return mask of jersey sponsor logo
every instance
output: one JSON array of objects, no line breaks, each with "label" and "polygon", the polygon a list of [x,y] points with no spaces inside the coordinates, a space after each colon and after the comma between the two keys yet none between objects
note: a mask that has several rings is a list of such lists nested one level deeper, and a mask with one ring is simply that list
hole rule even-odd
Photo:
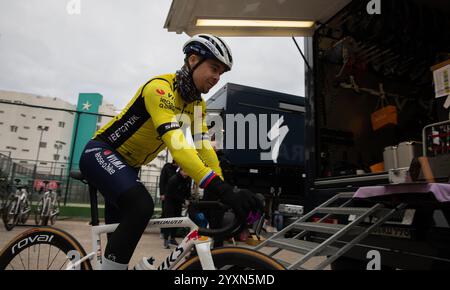
[{"label": "jersey sponsor logo", "polygon": [[123,123],[123,125],[117,128],[113,133],[108,136],[109,141],[110,141],[113,143],[115,143],[120,137],[131,129],[141,117],[134,115],[127,120],[127,121]]},{"label": "jersey sponsor logo", "polygon": [[179,124],[175,123],[169,123],[171,124],[166,124],[164,127],[164,129],[168,131],[169,130],[176,129],[180,127]]},{"label": "jersey sponsor logo", "polygon": [[99,152],[95,154],[95,157],[98,163],[108,174],[112,175],[116,172],[114,168],[113,169],[113,165],[103,159],[103,158],[100,152]]},{"label": "jersey sponsor logo", "polygon": [[175,112],[176,107],[175,106],[171,101],[161,97],[160,100],[159,108],[166,109],[170,110]]},{"label": "jersey sponsor logo", "polygon": [[119,170],[127,166],[121,161],[120,161],[116,155],[110,155],[105,158],[111,163],[111,164]]},{"label": "jersey sponsor logo", "polygon": [[165,91],[161,89],[156,89],[156,92],[161,95],[165,95]]},{"label": "jersey sponsor logo", "polygon": [[83,152],[86,153],[87,153],[99,151],[102,149],[100,148],[90,148],[92,149],[88,149]]},{"label": "jersey sponsor logo", "polygon": [[167,123],[161,124],[157,129],[157,133],[158,131],[159,136],[162,136],[169,131],[177,129],[181,128],[179,127],[181,126],[177,123],[173,122],[174,123]]},{"label": "jersey sponsor logo", "polygon": [[111,150],[104,150],[103,153],[106,157],[107,156],[113,153],[112,152]]}]

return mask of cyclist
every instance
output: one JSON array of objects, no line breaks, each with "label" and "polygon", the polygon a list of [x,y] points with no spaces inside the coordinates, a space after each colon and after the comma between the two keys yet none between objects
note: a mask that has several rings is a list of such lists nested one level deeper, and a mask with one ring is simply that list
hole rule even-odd
[{"label": "cyclist", "polygon": [[[102,193],[105,199],[105,223],[120,222],[118,228],[108,239],[105,251],[102,269],[127,269],[129,261],[141,236],[153,214],[154,204],[151,196],[139,179],[138,174],[140,166],[150,162],[167,146],[176,162],[203,188],[213,193],[217,199],[233,208],[236,215],[243,223],[249,211],[263,208],[260,202],[250,191],[236,192],[222,180],[222,174],[216,154],[212,148],[207,134],[208,130],[205,119],[206,115],[206,105],[200,94],[207,93],[217,83],[224,72],[231,70],[233,61],[230,49],[221,38],[212,35],[202,34],[194,36],[185,43],[183,50],[185,55],[184,66],[174,74],[161,75],[151,79],[138,89],[135,95],[122,112],[98,131],[85,147],[80,159],[80,169],[86,179]],[[196,146],[189,145],[181,129],[182,123],[194,120],[194,130],[193,139]],[[201,120],[201,130],[196,130],[195,120]]]}]

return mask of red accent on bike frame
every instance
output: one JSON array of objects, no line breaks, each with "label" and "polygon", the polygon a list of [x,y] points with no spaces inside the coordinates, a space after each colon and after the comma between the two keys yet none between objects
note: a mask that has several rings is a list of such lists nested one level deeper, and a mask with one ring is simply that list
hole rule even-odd
[{"label": "red accent on bike frame", "polygon": [[199,235],[198,236],[198,231],[196,230],[194,231],[187,236],[187,241],[189,241],[193,239],[198,239]]}]

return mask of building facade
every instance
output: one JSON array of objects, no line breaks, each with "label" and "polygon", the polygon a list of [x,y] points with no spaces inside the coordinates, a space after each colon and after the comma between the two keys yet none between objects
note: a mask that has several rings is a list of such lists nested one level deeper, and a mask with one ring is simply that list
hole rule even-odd
[{"label": "building facade", "polygon": [[[111,116],[115,116],[120,112],[111,104],[105,102],[100,94],[79,94],[78,106],[55,97],[45,97],[32,94],[0,90],[0,154],[11,159],[22,168],[32,170],[37,163],[37,173],[55,176],[67,176],[71,153],[73,155],[73,168],[77,168],[77,161],[84,145],[92,136],[94,132],[111,120]],[[157,194],[158,190],[159,177],[162,166],[171,159],[164,150],[150,163],[142,167],[141,173],[141,180],[149,189],[150,193]],[[83,114],[77,114],[73,111],[97,113],[101,116]],[[91,111],[92,103],[98,102],[95,110]]]}]

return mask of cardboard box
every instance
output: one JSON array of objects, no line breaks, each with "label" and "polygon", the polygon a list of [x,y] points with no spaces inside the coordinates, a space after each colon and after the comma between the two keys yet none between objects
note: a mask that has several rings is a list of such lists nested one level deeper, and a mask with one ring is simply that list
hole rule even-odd
[{"label": "cardboard box", "polygon": [[380,163],[375,164],[371,166],[370,167],[371,172],[374,173],[379,173],[384,171],[384,162],[380,162]]},{"label": "cardboard box", "polygon": [[431,67],[431,71],[433,72],[433,76],[435,89],[435,97],[437,98],[446,96],[450,95],[450,59],[448,60],[443,62],[435,65]]},{"label": "cardboard box", "polygon": [[372,127],[374,131],[384,127],[388,125],[397,125],[398,122],[397,109],[396,107],[392,105],[388,105],[388,106],[382,108],[372,113],[371,118]]}]

